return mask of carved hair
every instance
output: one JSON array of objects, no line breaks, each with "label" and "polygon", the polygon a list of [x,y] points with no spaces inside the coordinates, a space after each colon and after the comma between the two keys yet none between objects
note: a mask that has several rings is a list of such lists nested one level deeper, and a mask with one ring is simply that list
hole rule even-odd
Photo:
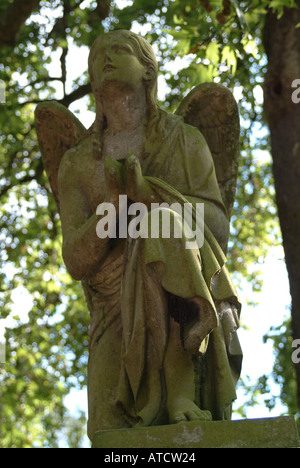
[{"label": "carved hair", "polygon": [[[158,110],[157,97],[157,83],[158,67],[156,57],[152,47],[143,37],[127,30],[116,30],[108,33],[105,33],[99,36],[91,47],[89,58],[89,72],[92,84],[93,86],[93,74],[92,67],[95,57],[96,46],[102,41],[106,39],[109,35],[118,37],[122,42],[126,41],[131,45],[137,57],[144,66],[146,70],[147,77],[144,81],[146,95],[146,99],[150,117],[150,119],[156,115]],[[98,115],[95,123],[93,126],[93,132],[95,136],[94,143],[94,154],[98,160],[102,153],[102,136],[104,124],[103,116]]]}]

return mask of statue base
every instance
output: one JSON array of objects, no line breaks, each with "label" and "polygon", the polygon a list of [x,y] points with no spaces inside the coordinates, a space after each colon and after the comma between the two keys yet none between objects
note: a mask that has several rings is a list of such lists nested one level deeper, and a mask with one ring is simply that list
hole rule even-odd
[{"label": "statue base", "polygon": [[197,421],[161,426],[139,427],[127,429],[100,431],[96,433],[91,448],[195,448],[300,448],[300,443],[297,428],[293,415],[273,418],[202,422]]}]

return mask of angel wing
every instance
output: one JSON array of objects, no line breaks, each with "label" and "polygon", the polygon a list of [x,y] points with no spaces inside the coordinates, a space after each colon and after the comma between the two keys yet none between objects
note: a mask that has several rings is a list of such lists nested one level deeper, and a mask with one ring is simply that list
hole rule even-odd
[{"label": "angel wing", "polygon": [[217,178],[222,196],[229,218],[231,213],[235,197],[238,171],[239,155],[239,140],[240,128],[238,107],[233,95],[229,89],[222,85],[214,83],[203,83],[194,88],[183,100],[175,113],[182,116],[186,123],[198,128],[205,138],[213,157]]},{"label": "angel wing", "polygon": [[39,104],[36,108],[35,115],[36,131],[44,165],[59,212],[59,205],[58,186],[57,182],[60,163],[63,156],[67,150],[75,146],[79,139],[86,131],[85,127],[81,123],[74,115],[74,114],[61,104],[57,102],[47,102]]}]

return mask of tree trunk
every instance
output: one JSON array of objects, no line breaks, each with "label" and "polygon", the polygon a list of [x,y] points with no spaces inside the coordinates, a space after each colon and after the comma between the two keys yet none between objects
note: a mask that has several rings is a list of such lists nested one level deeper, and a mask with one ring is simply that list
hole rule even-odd
[{"label": "tree trunk", "polygon": [[[271,135],[271,147],[273,162],[273,170],[278,211],[282,235],[292,303],[291,309],[293,339],[300,339],[300,104],[294,103],[292,99],[292,93],[296,90],[291,87],[295,79],[300,79],[300,28],[295,27],[300,21],[300,10],[290,8],[285,10],[284,15],[279,19],[271,11],[267,14],[264,32],[264,45],[268,60],[268,69],[265,77],[264,92],[264,108]],[[297,393],[299,409],[300,407],[300,365],[295,363],[298,389]],[[273,294],[280,294],[280,289],[276,289]],[[300,8],[300,0],[296,1]]]}]

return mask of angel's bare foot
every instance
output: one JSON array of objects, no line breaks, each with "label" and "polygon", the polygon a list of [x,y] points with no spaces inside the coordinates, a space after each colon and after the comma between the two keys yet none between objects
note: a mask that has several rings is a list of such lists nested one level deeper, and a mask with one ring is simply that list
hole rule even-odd
[{"label": "angel's bare foot", "polygon": [[170,424],[176,423],[195,420],[204,421],[211,421],[212,419],[211,413],[208,411],[202,410],[192,401],[186,398],[177,398],[168,403],[169,419]]}]

